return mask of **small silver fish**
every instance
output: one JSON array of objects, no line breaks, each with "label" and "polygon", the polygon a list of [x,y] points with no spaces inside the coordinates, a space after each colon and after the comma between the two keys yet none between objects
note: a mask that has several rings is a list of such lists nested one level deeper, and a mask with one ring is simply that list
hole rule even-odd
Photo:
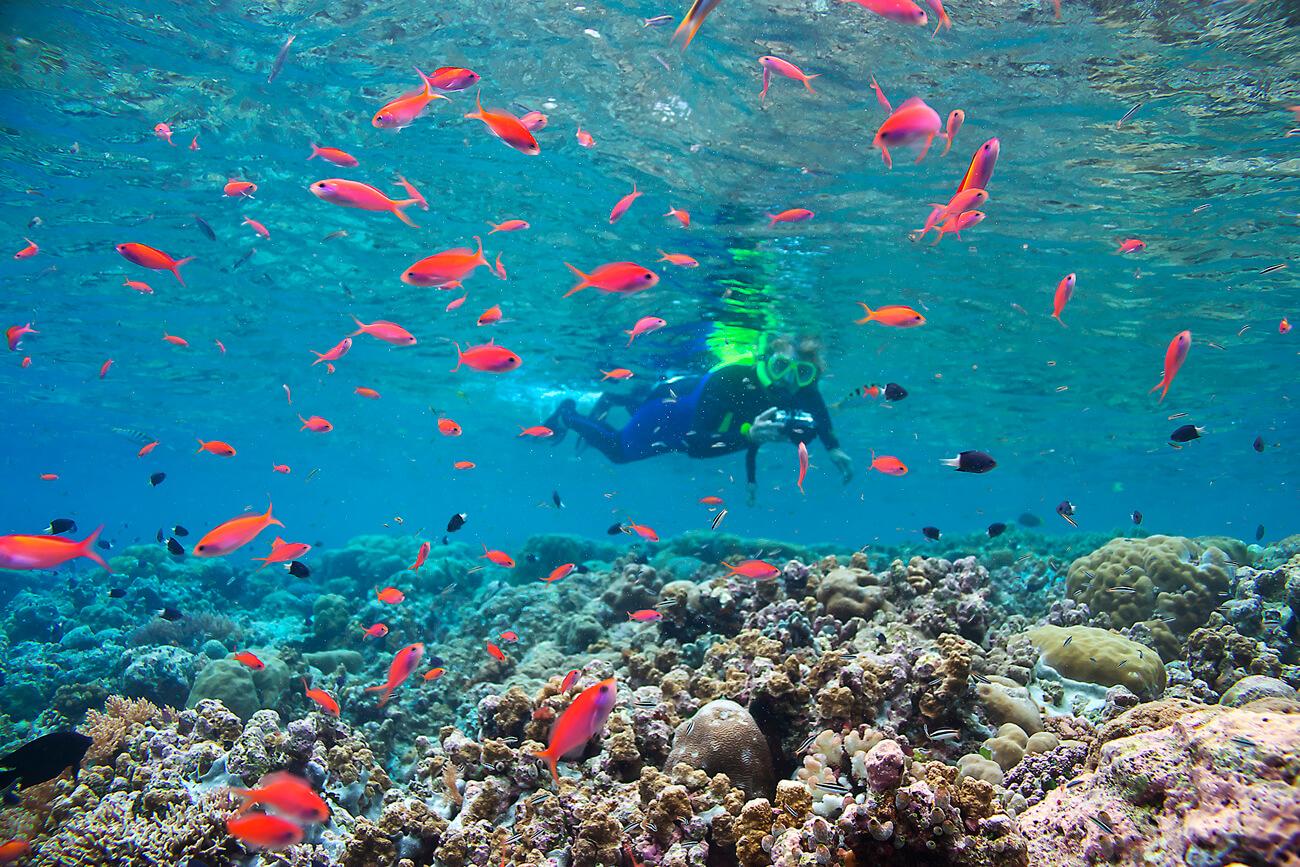
[{"label": "small silver fish", "polygon": [[1260,275],[1264,275],[1288,268],[1286,263],[1279,263],[1274,265],[1266,267],[1259,272]]},{"label": "small silver fish", "polygon": [[1109,593],[1125,594],[1136,593],[1135,588],[1125,585],[1119,585],[1108,589]]},{"label": "small silver fish", "polygon": [[267,81],[268,84],[272,83],[281,71],[285,62],[291,46],[296,37],[296,34],[290,34],[279,51],[274,61],[269,75]]},{"label": "small silver fish", "polygon": [[1110,825],[1098,816],[1090,815],[1089,818],[1095,825],[1105,833],[1109,835],[1114,835],[1114,830]]},{"label": "small silver fish", "polygon": [[1128,110],[1119,120],[1114,128],[1119,129],[1128,121],[1143,107],[1144,103],[1138,103]]},{"label": "small silver fish", "polygon": [[673,15],[667,14],[663,14],[654,17],[642,19],[643,28],[663,26],[672,23],[675,19]]}]

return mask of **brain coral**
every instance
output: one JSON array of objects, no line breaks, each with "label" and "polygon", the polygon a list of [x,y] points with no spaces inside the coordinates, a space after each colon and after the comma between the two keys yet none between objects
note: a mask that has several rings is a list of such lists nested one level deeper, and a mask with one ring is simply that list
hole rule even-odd
[{"label": "brain coral", "polygon": [[1162,693],[1166,684],[1166,673],[1160,656],[1152,649],[1107,630],[1084,626],[1062,627],[1045,625],[1029,630],[1026,634],[1040,650],[1041,659],[1063,677],[1107,687],[1123,685],[1140,697],[1155,698]]},{"label": "brain coral", "polygon": [[1093,613],[1107,612],[1115,628],[1124,628],[1143,621],[1165,618],[1175,633],[1184,635],[1200,625],[1221,601],[1220,593],[1228,590],[1234,569],[1222,549],[1182,537],[1155,535],[1143,539],[1121,538],[1112,540],[1093,552],[1074,561],[1068,569],[1067,588],[1074,601],[1087,604]]},{"label": "brain coral", "polygon": [[666,764],[668,771],[681,762],[711,775],[725,773],[733,785],[744,790],[749,797],[770,796],[775,786],[771,754],[767,741],[751,715],[745,708],[730,700],[715,700],[703,706],[690,720],[679,725],[674,734],[673,745]]}]

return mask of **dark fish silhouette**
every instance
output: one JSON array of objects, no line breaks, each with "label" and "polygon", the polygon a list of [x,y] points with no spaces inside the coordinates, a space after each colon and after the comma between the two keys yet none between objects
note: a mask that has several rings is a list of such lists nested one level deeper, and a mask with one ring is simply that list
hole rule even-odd
[{"label": "dark fish silhouette", "polygon": [[1007,524],[1000,522],[996,522],[989,525],[987,529],[988,537],[993,538],[999,536],[1007,530],[1008,526]]},{"label": "dark fish silhouette", "polygon": [[922,528],[923,535],[927,538],[936,541],[940,539],[941,533],[938,527],[927,526]]},{"label": "dark fish silhouette", "polygon": [[1041,525],[1041,519],[1037,516],[1031,513],[1025,512],[1020,515],[1017,520],[1022,526],[1029,527],[1036,527]]},{"label": "dark fish silhouette", "polygon": [[177,609],[170,607],[166,607],[158,612],[158,616],[162,619],[173,622],[184,617],[183,613]]},{"label": "dark fish silhouette", "polygon": [[559,491],[552,491],[552,500],[555,505],[557,509],[564,509],[564,504],[558,492]]},{"label": "dark fish silhouette", "polygon": [[1265,443],[1262,436],[1257,436],[1253,442],[1253,447],[1256,452],[1262,453],[1265,447]]},{"label": "dark fish silhouette", "polygon": [[892,382],[887,384],[884,390],[884,396],[887,401],[899,401],[905,399],[908,395],[907,390],[900,385]]},{"label": "dark fish silhouette", "polygon": [[153,487],[157,487],[165,481],[166,477],[166,472],[155,472],[149,478],[149,484]]},{"label": "dark fish silhouette", "polygon": [[77,531],[77,525],[74,520],[65,518],[57,518],[50,521],[49,525],[44,532],[51,535],[58,535],[64,533]]},{"label": "dark fish silhouette", "polygon": [[121,587],[115,587],[110,589],[108,596],[111,598],[123,598],[126,594],[126,589]]},{"label": "dark fish silhouette", "polygon": [[446,531],[450,533],[458,531],[465,525],[467,518],[467,513],[457,513],[452,515],[447,524]]},{"label": "dark fish silhouette", "polygon": [[185,537],[189,535],[188,529],[181,525],[175,525],[172,531],[173,535],[180,537]]},{"label": "dark fish silhouette", "polygon": [[1135,525],[1141,525],[1143,520],[1143,516],[1141,512],[1137,510],[1134,510],[1131,516],[1132,520]]},{"label": "dark fish silhouette", "polygon": [[1204,428],[1189,424],[1178,427],[1169,437],[1170,441],[1180,443],[1189,442],[1200,437],[1204,430]]},{"label": "dark fish silhouette", "polygon": [[985,473],[996,467],[997,463],[991,456],[983,452],[971,450],[961,452],[954,458],[940,460],[943,465],[955,468],[958,472],[977,473]]},{"label": "dark fish silhouette", "polygon": [[91,738],[76,732],[69,731],[48,734],[27,743],[15,750],[0,757],[0,789],[7,789],[17,781],[19,790],[52,780],[69,768],[73,771],[73,781],[77,779],[82,759],[92,743]]},{"label": "dark fish silhouette", "polygon": [[307,578],[311,576],[311,571],[308,566],[299,561],[291,561],[287,571],[292,575],[299,578]]},{"label": "dark fish silhouette", "polygon": [[169,537],[166,544],[168,552],[174,556],[184,556],[186,552],[184,547],[173,537]]},{"label": "dark fish silhouette", "polygon": [[216,241],[217,237],[213,229],[207,222],[197,215],[194,215],[194,220],[196,225],[207,238],[211,241]]}]

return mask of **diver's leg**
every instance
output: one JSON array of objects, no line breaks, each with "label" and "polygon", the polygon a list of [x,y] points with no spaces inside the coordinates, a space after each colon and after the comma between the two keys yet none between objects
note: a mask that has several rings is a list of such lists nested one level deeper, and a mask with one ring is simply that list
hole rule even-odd
[{"label": "diver's leg", "polygon": [[584,442],[595,447],[614,463],[623,463],[630,459],[624,454],[622,433],[601,420],[582,415],[577,411],[575,402],[569,398],[561,403],[552,418],[559,423],[553,428],[558,434],[560,430],[573,429]]}]

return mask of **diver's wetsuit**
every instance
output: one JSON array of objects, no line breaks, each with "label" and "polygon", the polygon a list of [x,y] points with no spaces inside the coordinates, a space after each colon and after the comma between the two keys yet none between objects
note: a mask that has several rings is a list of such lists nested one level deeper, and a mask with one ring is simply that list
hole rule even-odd
[{"label": "diver's wetsuit", "polygon": [[758,446],[745,435],[755,416],[772,406],[788,411],[810,413],[818,437],[828,450],[838,448],[838,440],[833,432],[829,413],[815,383],[788,394],[760,385],[753,364],[733,364],[718,368],[702,376],[678,378],[658,385],[639,404],[630,409],[631,419],[619,430],[604,422],[578,413],[571,401],[562,405],[559,412],[564,423],[615,463],[627,463],[670,452],[683,452],[692,457],[706,457],[746,450],[747,481],[754,482]]}]

